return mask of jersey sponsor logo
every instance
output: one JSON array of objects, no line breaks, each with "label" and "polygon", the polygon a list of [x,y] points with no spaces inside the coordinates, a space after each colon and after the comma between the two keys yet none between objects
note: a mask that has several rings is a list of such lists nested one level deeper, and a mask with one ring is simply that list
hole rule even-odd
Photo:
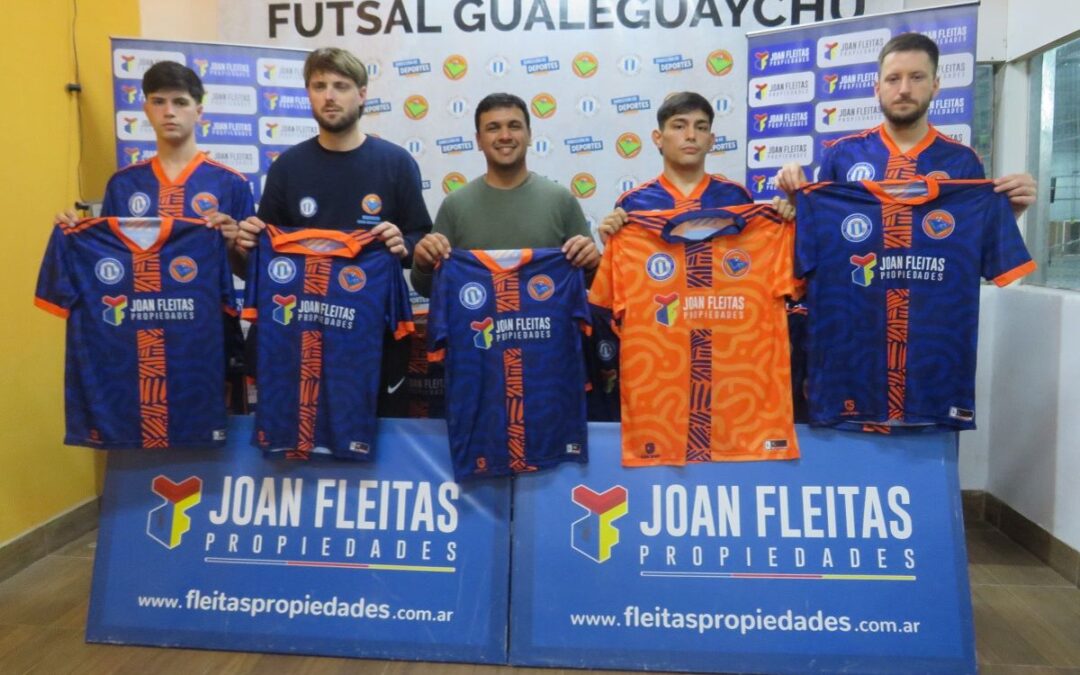
[{"label": "jersey sponsor logo", "polygon": [[733,249],[724,254],[723,261],[723,270],[729,277],[736,278],[740,278],[746,275],[749,271],[751,267],[751,258],[746,252],[740,249]]},{"label": "jersey sponsor logo", "polygon": [[532,98],[530,106],[532,112],[538,119],[547,119],[553,116],[557,109],[557,101],[550,93],[539,93]]},{"label": "jersey sponsor logo", "polygon": [[710,74],[714,76],[724,76],[730,73],[734,65],[734,59],[732,55],[729,51],[722,49],[711,52],[708,56],[706,62],[707,69]]},{"label": "jersey sponsor logo", "polygon": [[974,421],[974,411],[969,409],[960,408],[952,405],[949,409],[949,417],[964,421]]},{"label": "jersey sponsor logo", "polygon": [[575,196],[582,199],[592,197],[595,193],[597,185],[596,180],[591,174],[583,172],[575,175],[571,180],[571,190]]},{"label": "jersey sponsor logo", "polygon": [[533,57],[525,58],[520,60],[521,65],[524,66],[526,74],[534,75],[557,71],[561,68],[559,60],[550,58],[549,56],[541,56],[539,57]]},{"label": "jersey sponsor logo", "polygon": [[940,170],[936,170],[926,174],[926,178],[932,178],[938,180],[947,180],[951,178],[948,173]]},{"label": "jersey sponsor logo", "polygon": [[847,180],[853,182],[865,180],[873,180],[876,174],[876,171],[873,165],[867,162],[858,162],[850,167],[846,175]]},{"label": "jersey sponsor logo", "polygon": [[276,305],[272,313],[272,317],[275,322],[285,326],[289,325],[293,320],[297,303],[297,299],[295,295],[284,296],[276,294],[272,296],[272,300]]},{"label": "jersey sponsor logo", "polygon": [[268,276],[274,281],[278,283],[285,284],[290,282],[295,278],[296,272],[296,265],[292,260],[286,257],[279,256],[272,259],[269,263],[267,268]]},{"label": "jersey sponsor logo", "polygon": [[349,443],[349,451],[354,453],[366,455],[370,453],[370,445],[367,443],[359,441],[354,441]]},{"label": "jersey sponsor logo", "polygon": [[474,346],[480,349],[487,350],[491,347],[493,340],[494,321],[491,317],[487,317],[483,320],[470,322],[470,326],[475,332],[473,340]]},{"label": "jersey sponsor logo", "polygon": [[445,175],[441,183],[444,194],[449,194],[465,186],[468,181],[464,175],[458,172],[452,172]]},{"label": "jersey sponsor logo", "polygon": [[586,510],[586,515],[571,524],[571,548],[597,563],[603,563],[611,558],[612,550],[619,542],[619,530],[612,523],[628,513],[628,491],[624,486],[616,485],[601,493],[595,491],[584,485],[576,485],[571,492],[571,501]]},{"label": "jersey sponsor logo", "polygon": [[593,54],[589,52],[581,52],[574,56],[572,63],[572,68],[575,75],[581,78],[589,78],[594,76],[598,72],[599,64],[597,57]]},{"label": "jersey sponsor logo", "polygon": [[787,439],[769,439],[763,442],[764,451],[784,451],[788,449],[789,445]]},{"label": "jersey sponsor logo", "polygon": [[653,253],[647,260],[645,265],[648,276],[654,280],[660,282],[668,280],[674,273],[676,269],[676,263],[671,255],[664,253]]},{"label": "jersey sponsor logo", "polygon": [[852,282],[857,285],[864,287],[869,287],[875,276],[873,270],[877,265],[877,255],[872,252],[863,256],[855,255],[850,256],[849,261],[854,267],[851,274]]},{"label": "jersey sponsor logo", "polygon": [[129,212],[134,216],[138,217],[146,215],[151,205],[151,201],[148,195],[143,192],[136,192],[129,197],[128,204]]},{"label": "jersey sponsor logo", "polygon": [[405,101],[403,107],[405,114],[407,118],[414,121],[423,119],[428,114],[429,106],[427,99],[423,95],[416,94],[408,97]]},{"label": "jersey sponsor logo", "polygon": [[616,142],[616,149],[619,156],[625,159],[630,159],[639,155],[643,147],[642,139],[636,134],[632,132],[626,132],[619,136]]},{"label": "jersey sponsor logo", "polygon": [[198,271],[198,266],[194,259],[188,256],[180,256],[173,259],[169,265],[169,272],[171,277],[176,281],[180,283],[188,283],[196,278]]},{"label": "jersey sponsor logo", "polygon": [[581,444],[577,443],[568,443],[565,447],[565,453],[573,455],[580,455],[582,450]]},{"label": "jersey sponsor logo", "polygon": [[311,217],[316,214],[318,207],[316,200],[311,197],[303,197],[299,202],[298,208],[302,216],[307,217]]},{"label": "jersey sponsor logo", "polygon": [[128,307],[128,299],[126,295],[119,295],[117,296],[102,296],[102,302],[105,306],[102,315],[105,322],[110,325],[115,326],[120,326],[123,322],[125,318],[124,310]]},{"label": "jersey sponsor logo", "polygon": [[531,277],[527,284],[527,291],[531,298],[539,302],[545,301],[549,299],[553,296],[555,289],[555,285],[550,276],[543,274]]},{"label": "jersey sponsor logo", "polygon": [[615,369],[601,369],[600,374],[603,384],[603,393],[610,394],[616,390],[618,377],[618,371]]},{"label": "jersey sponsor logo", "polygon": [[373,215],[380,213],[383,204],[380,196],[374,193],[370,193],[363,198],[361,203],[362,209],[366,214]]},{"label": "jersey sponsor logo", "polygon": [[103,283],[109,285],[114,285],[120,282],[123,278],[125,273],[123,266],[116,258],[101,258],[95,265],[95,276]]},{"label": "jersey sponsor logo", "polygon": [[219,202],[217,197],[211,193],[207,192],[200,192],[193,197],[191,201],[191,206],[194,211],[201,216],[206,216],[218,211],[219,206]]},{"label": "jersey sponsor logo", "polygon": [[468,68],[468,63],[464,56],[458,54],[454,54],[445,59],[442,67],[443,73],[449,80],[460,80],[467,74]]},{"label": "jersey sponsor logo", "polygon": [[923,217],[922,224],[922,228],[925,234],[933,239],[938,240],[944,239],[951,235],[955,228],[955,218],[949,211],[938,209],[930,212]]},{"label": "jersey sponsor logo", "polygon": [[366,284],[366,275],[360,267],[353,265],[342,267],[338,275],[338,281],[342,288],[351,293],[359,292]]},{"label": "jersey sponsor logo", "polygon": [[691,70],[693,67],[693,59],[683,57],[681,54],[654,57],[653,62],[657,67],[660,73],[676,73],[682,71]]},{"label": "jersey sponsor logo", "polygon": [[616,348],[614,343],[609,340],[601,340],[598,345],[597,351],[599,358],[603,361],[612,361],[616,355]]},{"label": "jersey sponsor logo", "polygon": [[656,321],[666,327],[671,327],[675,325],[680,306],[678,293],[670,293],[672,294],[662,295],[658,294],[653,297],[659,306],[655,314]]},{"label": "jersey sponsor logo", "polygon": [[848,241],[854,243],[862,242],[868,238],[872,232],[872,222],[866,215],[859,213],[849,214],[842,222],[841,227],[842,236]]},{"label": "jersey sponsor logo", "polygon": [[148,512],[146,534],[170,551],[180,545],[183,537],[191,528],[191,521],[186,511],[200,503],[202,495],[202,480],[194,475],[179,482],[175,482],[163,475],[158,475],[151,481],[151,491],[163,500],[160,504]]},{"label": "jersey sponsor logo", "polygon": [[459,292],[459,300],[463,306],[469,309],[478,309],[486,302],[487,294],[483,286],[475,282],[469,282],[462,286]]}]

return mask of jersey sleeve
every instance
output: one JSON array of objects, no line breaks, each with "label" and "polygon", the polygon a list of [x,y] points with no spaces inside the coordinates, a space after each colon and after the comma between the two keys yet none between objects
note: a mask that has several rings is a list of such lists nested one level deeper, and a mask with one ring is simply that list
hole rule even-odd
[{"label": "jersey sleeve", "polygon": [[572,268],[571,273],[572,292],[570,312],[573,319],[577,320],[583,332],[588,335],[592,334],[592,313],[589,307],[588,294],[583,270],[576,268]]},{"label": "jersey sleeve", "polygon": [[799,190],[796,194],[796,209],[794,243],[794,275],[799,278],[803,278],[816,267],[816,244],[814,234],[815,229],[812,200],[806,190]]},{"label": "jersey sleeve", "polygon": [[791,297],[796,298],[801,296],[801,283],[795,279],[794,265],[795,227],[794,223],[786,222],[779,226],[779,231],[776,242],[776,253],[773,263],[773,269],[772,290],[774,297]]},{"label": "jersey sleeve", "polygon": [[237,176],[237,180],[233,181],[231,201],[232,201],[234,213],[227,214],[232,218],[239,221],[255,215],[255,209],[252,191],[250,185],[247,180]]},{"label": "jersey sleeve", "polygon": [[219,259],[220,275],[219,279],[222,308],[225,313],[236,317],[239,313],[236,306],[237,300],[227,247],[223,238],[215,235],[215,253]]},{"label": "jersey sleeve", "polygon": [[243,307],[240,318],[250,321],[257,321],[258,317],[257,293],[258,291],[261,251],[263,244],[262,237],[269,237],[268,233],[264,231],[260,236],[259,244],[251,250],[248,256],[244,291]]},{"label": "jersey sleeve", "polygon": [[113,174],[107,184],[101,207],[100,216],[104,217],[121,216],[118,195],[119,189],[117,184],[118,178],[118,174]]},{"label": "jersey sleeve", "polygon": [[439,362],[444,360],[446,343],[448,338],[448,321],[447,312],[448,308],[447,297],[448,293],[446,275],[446,271],[449,261],[443,261],[436,269],[432,279],[427,329],[427,342],[428,360],[432,362]]},{"label": "jersey sleeve", "polygon": [[836,158],[837,152],[835,146],[828,146],[823,149],[817,177],[811,176],[807,178],[812,182],[833,182],[845,179],[838,175]]},{"label": "jersey sleeve", "polygon": [[67,249],[69,236],[64,235],[61,224],[53,228],[40,270],[35,295],[34,304],[41,309],[62,318],[67,318],[78,299],[78,294],[67,264]]},{"label": "jersey sleeve", "polygon": [[625,304],[618,278],[616,261],[620,245],[618,233],[609,240],[605,249],[588,295],[588,301],[597,306],[611,310],[615,321],[620,321],[625,308]]},{"label": "jersey sleeve", "polygon": [[1036,269],[1036,264],[1031,258],[1022,238],[1008,199],[1004,194],[993,194],[986,188],[989,198],[985,199],[987,212],[983,220],[985,227],[981,260],[981,272],[983,277],[992,280],[997,286],[1004,286],[1028,274]]},{"label": "jersey sleeve", "polygon": [[391,296],[388,301],[385,319],[386,325],[393,333],[395,340],[400,340],[415,331],[408,288],[404,278],[404,271],[395,265],[389,269],[390,279],[390,292]]}]

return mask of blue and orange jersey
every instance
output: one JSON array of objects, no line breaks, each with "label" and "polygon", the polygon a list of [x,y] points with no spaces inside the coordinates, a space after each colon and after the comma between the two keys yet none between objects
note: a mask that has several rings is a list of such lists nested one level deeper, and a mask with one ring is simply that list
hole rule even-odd
[{"label": "blue and orange jersey", "polygon": [[995,193],[991,180],[939,181],[927,178],[910,181],[812,184],[797,193],[796,273],[808,279],[809,317],[808,392],[811,424],[865,431],[967,429],[975,427],[974,381],[981,276],[1003,286],[1036,269],[1025,247],[1006,196]]},{"label": "blue and orange jersey", "polygon": [[682,465],[688,462],[790,459],[799,457],[792,419],[792,398],[785,298],[799,293],[792,269],[794,229],[769,206],[753,204],[688,210],[629,212],[629,222],[608,243],[589,296],[592,303],[611,309],[620,331],[622,459],[624,466]]},{"label": "blue and orange jersey", "polygon": [[107,185],[101,215],[127,217],[162,216],[204,218],[216,212],[224,213],[239,221],[255,214],[251,185],[242,173],[211,159],[203,152],[199,152],[176,178],[170,180],[166,175],[157,157],[125,167],[114,174]]},{"label": "blue and orange jersey", "polygon": [[831,181],[861,181],[906,180],[925,175],[938,179],[984,179],[985,175],[982,163],[974,150],[944,135],[931,125],[927,135],[915,146],[906,152],[901,152],[882,124],[859,133],[837,139],[824,150],[817,180],[822,182]]},{"label": "blue and orange jersey", "polygon": [[360,461],[373,459],[384,332],[389,328],[399,340],[414,330],[408,296],[399,261],[366,230],[325,230],[269,226],[249,256],[243,318],[258,322],[256,375],[259,397],[252,442],[267,452],[283,452],[289,459],[308,459],[313,453]]},{"label": "blue and orange jersey", "polygon": [[48,244],[37,285],[35,305],[67,320],[65,384],[66,443],[104,449],[219,447],[225,439],[226,417],[222,311],[231,312],[232,285],[223,237],[203,221],[167,217],[159,219],[98,218],[83,220],[73,227],[56,226]]},{"label": "blue and orange jersey", "polygon": [[525,249],[510,251],[472,251],[455,249],[435,272],[428,327],[431,359],[446,359],[447,419],[455,477],[492,476],[535,471],[564,461],[587,462],[586,378],[580,331],[588,328],[590,319],[583,272],[571,266],[560,249]]},{"label": "blue and orange jersey", "polygon": [[713,208],[752,203],[752,198],[744,186],[717,175],[706,174],[690,194],[684,194],[663,175],[639,185],[620,196],[615,205],[627,211],[656,211],[687,210],[704,207]]},{"label": "blue and orange jersey", "polygon": [[611,310],[590,304],[592,331],[583,337],[589,385],[587,396],[587,417],[589,421],[608,422],[620,422],[619,337],[615,329]]}]

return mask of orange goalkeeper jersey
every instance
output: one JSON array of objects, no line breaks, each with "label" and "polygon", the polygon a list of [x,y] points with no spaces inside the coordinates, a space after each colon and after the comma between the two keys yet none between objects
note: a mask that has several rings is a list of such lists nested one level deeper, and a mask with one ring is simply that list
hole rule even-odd
[{"label": "orange goalkeeper jersey", "polygon": [[625,466],[681,465],[687,462],[797,459],[799,453],[794,431],[785,297],[799,294],[793,271],[794,228],[768,206],[753,204],[706,209],[698,202],[679,209],[629,212],[629,223],[609,241],[590,293],[590,302],[611,309],[621,334],[622,458]]}]

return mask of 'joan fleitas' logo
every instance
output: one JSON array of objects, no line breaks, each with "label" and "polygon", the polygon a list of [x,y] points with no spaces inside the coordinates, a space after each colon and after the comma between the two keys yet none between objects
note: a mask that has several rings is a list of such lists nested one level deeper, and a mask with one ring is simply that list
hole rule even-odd
[{"label": "'joan fleitas' logo", "polygon": [[191,476],[177,483],[162,475],[158,475],[152,480],[151,489],[154,494],[161,498],[162,503],[149,512],[147,522],[147,535],[169,550],[179,547],[183,537],[191,528],[191,521],[187,513],[191,508],[200,503],[202,495],[202,480],[195,476]]}]

